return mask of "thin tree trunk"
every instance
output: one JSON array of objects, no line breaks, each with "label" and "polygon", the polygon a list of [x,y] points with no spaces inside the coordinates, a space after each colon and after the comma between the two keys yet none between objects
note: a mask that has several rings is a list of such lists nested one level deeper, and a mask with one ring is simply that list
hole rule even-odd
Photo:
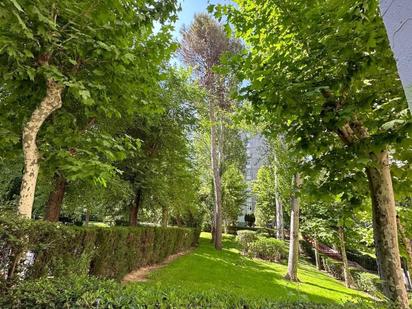
[{"label": "thin tree trunk", "polygon": [[384,293],[390,300],[398,304],[399,308],[409,308],[409,303],[402,272],[400,259],[397,230],[395,202],[388,157],[388,152],[385,150],[376,155],[371,155],[375,162],[375,166],[367,168],[366,172],[368,176],[370,190],[372,202],[372,212],[375,246],[379,273],[383,281]]},{"label": "thin tree trunk", "polygon": [[278,196],[277,198],[276,196],[275,204],[276,202],[276,238],[282,240],[284,239],[284,233],[283,214],[283,206],[281,201]]},{"label": "thin tree trunk", "polygon": [[220,169],[217,154],[218,156],[216,126],[215,108],[212,98],[209,101],[209,114],[211,125],[211,163],[213,172],[214,188],[215,201],[214,218],[214,245],[217,250],[222,250],[222,207],[221,186]]},{"label": "thin tree trunk", "polygon": [[62,174],[56,174],[55,177],[54,189],[50,192],[48,200],[45,209],[45,220],[53,222],[57,222],[59,219],[62,204],[64,197],[66,185],[66,180]]},{"label": "thin tree trunk", "polygon": [[135,199],[130,208],[129,221],[129,225],[132,226],[137,226],[138,218],[138,214],[141,202],[142,196],[142,190],[140,189],[138,189],[135,196]]},{"label": "thin tree trunk", "polygon": [[36,142],[37,135],[43,123],[51,114],[62,106],[61,94],[63,90],[63,86],[50,79],[47,82],[47,92],[41,103],[33,112],[29,120],[24,126],[22,138],[24,159],[24,170],[20,192],[20,196],[18,208],[18,212],[22,215],[28,218],[31,218],[35,192],[39,168],[39,162],[40,158]]},{"label": "thin tree trunk", "polygon": [[318,246],[318,242],[316,237],[314,240],[315,262],[316,264],[316,266],[318,270],[322,270],[322,266],[319,253]]},{"label": "thin tree trunk", "polygon": [[85,220],[84,225],[87,226],[89,225],[90,217],[90,212],[89,208],[86,209]]},{"label": "thin tree trunk", "polygon": [[163,227],[167,227],[168,223],[169,216],[168,215],[168,211],[167,207],[162,207],[162,215],[161,226]]},{"label": "thin tree trunk", "polygon": [[349,270],[348,259],[347,259],[345,239],[344,233],[344,229],[342,226],[338,226],[338,234],[339,238],[340,252],[342,257],[345,286],[349,288],[353,285],[353,280]]},{"label": "thin tree trunk", "polygon": [[[279,194],[279,182],[278,178],[277,167],[275,166],[274,174],[275,178],[274,180],[275,184],[275,197],[276,217],[276,238],[279,239],[283,240],[284,238],[284,230],[283,211],[283,207]],[[275,155],[275,162],[277,161]]]},{"label": "thin tree trunk", "polygon": [[297,272],[299,253],[299,199],[297,193],[302,183],[299,173],[294,176],[294,192],[292,196],[291,203],[291,212],[290,235],[289,255],[288,262],[288,271],[285,277],[285,279],[292,281],[298,281]]}]

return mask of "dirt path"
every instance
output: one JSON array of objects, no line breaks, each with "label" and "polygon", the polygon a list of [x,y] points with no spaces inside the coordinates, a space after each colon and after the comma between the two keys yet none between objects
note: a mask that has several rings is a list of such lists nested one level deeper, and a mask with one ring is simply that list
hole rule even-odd
[{"label": "dirt path", "polygon": [[178,258],[192,252],[193,249],[191,249],[186,251],[180,252],[176,254],[168,256],[163,262],[156,264],[140,268],[131,272],[124,276],[123,280],[122,278],[122,283],[135,282],[143,282],[148,280],[148,277],[150,273],[154,270],[161,268],[167,265]]}]

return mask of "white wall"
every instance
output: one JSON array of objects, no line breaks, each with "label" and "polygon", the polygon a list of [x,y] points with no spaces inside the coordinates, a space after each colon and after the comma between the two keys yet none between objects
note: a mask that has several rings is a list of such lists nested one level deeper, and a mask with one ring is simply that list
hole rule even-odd
[{"label": "white wall", "polygon": [[381,12],[386,28],[389,40],[396,60],[399,73],[405,92],[408,102],[409,107],[412,113],[412,0],[380,0],[380,6]]}]

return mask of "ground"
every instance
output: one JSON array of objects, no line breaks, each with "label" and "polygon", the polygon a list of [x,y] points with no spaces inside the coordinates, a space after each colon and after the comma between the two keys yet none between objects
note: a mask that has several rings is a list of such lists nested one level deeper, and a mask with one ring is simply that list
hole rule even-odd
[{"label": "ground", "polygon": [[238,295],[248,299],[268,299],[282,302],[291,301],[304,301],[324,303],[341,303],[370,298],[366,293],[346,288],[342,283],[319,271],[310,264],[301,261],[298,273],[300,283],[287,282],[283,277],[287,271],[287,265],[268,262],[256,259],[250,259],[241,255],[233,237],[229,236],[224,237],[224,249],[220,252],[215,250],[210,240],[210,234],[202,232],[199,247],[186,255],[179,257],[163,267],[155,269],[148,274],[148,280],[139,284],[146,286],[154,286],[164,288],[170,288],[197,291],[213,290],[220,293]]}]

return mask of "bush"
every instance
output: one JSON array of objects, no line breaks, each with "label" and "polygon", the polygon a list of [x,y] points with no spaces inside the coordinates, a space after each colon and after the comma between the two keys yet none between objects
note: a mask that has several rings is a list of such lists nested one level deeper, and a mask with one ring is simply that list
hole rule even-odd
[{"label": "bush", "polygon": [[337,309],[388,308],[382,304],[369,302],[367,303],[325,304],[301,302],[277,302],[265,299],[247,299],[241,296],[229,292],[224,294],[212,291],[194,292],[186,290],[169,288],[165,289],[144,285],[134,284],[122,285],[112,280],[106,280],[83,276],[78,277],[70,276],[66,278],[54,278],[50,279],[44,278],[23,282],[19,285],[12,288],[0,299],[0,308],[254,308],[291,309],[295,308],[304,309]]},{"label": "bush", "polygon": [[354,280],[354,282],[357,288],[368,293],[377,297],[382,297],[382,288],[381,279],[375,274],[358,270],[351,269],[351,273]]},{"label": "bush", "polygon": [[16,216],[7,216],[3,214],[0,218],[0,273],[5,275],[0,278],[4,284],[6,279],[9,286],[13,280],[36,278],[47,276],[66,276],[70,274],[85,275],[94,275],[99,277],[120,279],[129,272],[140,267],[160,262],[170,255],[187,249],[196,244],[200,234],[198,230],[186,228],[140,227],[87,227],[67,226],[60,224],[22,219]]},{"label": "bush", "polygon": [[277,239],[271,238],[265,238],[261,237],[252,243],[249,248],[249,255],[258,258],[275,262],[279,262],[283,259],[286,259],[288,254],[288,249],[286,244],[282,241]]},{"label": "bush", "polygon": [[250,227],[254,226],[254,224],[256,220],[254,215],[253,213],[251,214],[245,214],[244,219],[248,226]]},{"label": "bush", "polygon": [[250,245],[257,239],[257,237],[256,232],[248,230],[239,230],[238,232],[237,230],[237,235],[236,239],[239,243],[241,245],[242,251],[245,255],[249,250]]}]

